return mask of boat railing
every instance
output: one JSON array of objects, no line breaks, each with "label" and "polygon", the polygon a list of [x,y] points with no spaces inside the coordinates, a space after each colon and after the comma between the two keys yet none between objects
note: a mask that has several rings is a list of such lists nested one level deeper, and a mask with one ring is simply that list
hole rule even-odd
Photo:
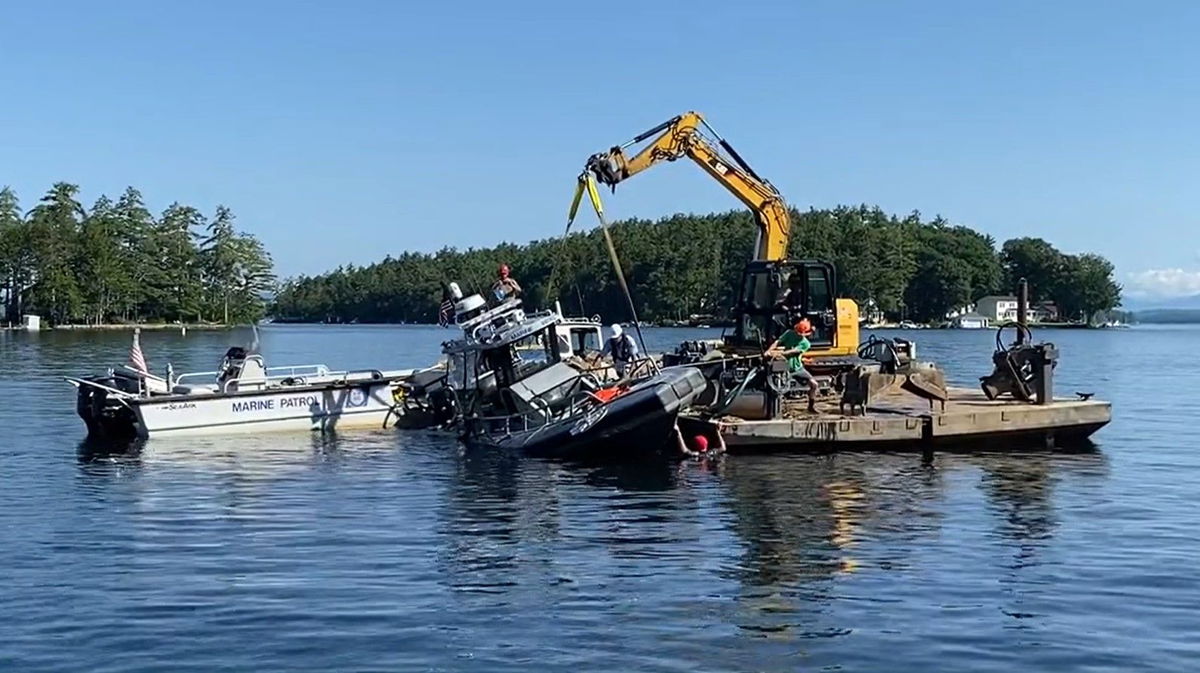
[{"label": "boat railing", "polygon": [[325,364],[317,364],[315,365],[283,366],[279,367],[269,367],[265,369],[266,378],[280,378],[302,376],[325,376],[341,374],[347,372],[332,372]]},{"label": "boat railing", "polygon": [[605,404],[605,401],[593,392],[584,390],[577,392],[570,398],[568,410],[568,416],[573,415],[582,409],[586,404]]},{"label": "boat railing", "polygon": [[203,377],[214,379],[221,373],[217,371],[209,371],[207,372],[190,372],[177,375],[174,380],[176,384],[189,380],[199,379]]},{"label": "boat railing", "polygon": [[550,424],[553,418],[547,406],[546,410],[540,407],[516,414],[509,414],[498,416],[480,416],[473,419],[485,430],[492,433],[501,432],[510,435],[516,432],[524,432],[539,429]]},{"label": "boat railing", "polygon": [[[289,379],[311,383],[311,379],[332,380],[336,381],[378,379],[384,376],[382,371],[375,369],[351,370],[331,370],[323,363],[313,365],[306,365],[271,367],[264,370],[264,375],[231,379],[226,384],[237,382],[243,384],[253,383],[266,384],[280,383]],[[222,373],[218,371],[207,371],[205,372],[190,372],[178,375],[174,380],[175,384],[202,381],[214,381]]]},{"label": "boat railing", "polygon": [[527,402],[535,408],[519,413],[496,416],[479,416],[474,419],[491,432],[501,431],[507,434],[539,429],[561,418],[568,418],[584,410],[587,405],[602,405],[606,402],[593,392],[586,390],[578,390],[569,397],[564,413],[562,409],[556,414],[549,403],[540,396],[535,396]]},{"label": "boat railing", "polygon": [[658,373],[660,369],[658,362],[652,357],[647,356],[634,360],[623,378],[635,380],[652,376]]}]

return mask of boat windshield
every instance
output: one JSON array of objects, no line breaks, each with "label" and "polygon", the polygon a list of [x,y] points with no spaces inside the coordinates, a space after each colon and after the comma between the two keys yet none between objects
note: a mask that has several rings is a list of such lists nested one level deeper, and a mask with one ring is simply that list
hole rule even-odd
[{"label": "boat windshield", "polygon": [[526,378],[560,361],[559,341],[552,327],[512,343],[509,348],[494,349],[487,351],[485,356],[489,369],[497,373],[497,383],[502,386],[506,386]]},{"label": "boat windshield", "polygon": [[589,327],[587,328],[571,328],[570,337],[571,342],[570,351],[577,355],[581,356],[586,352],[599,352],[602,348],[600,338],[599,329]]},{"label": "boat windshield", "polygon": [[515,361],[514,368],[517,374],[517,380],[524,378],[556,362],[557,342],[551,339],[552,335],[546,331],[526,338],[514,344]]}]

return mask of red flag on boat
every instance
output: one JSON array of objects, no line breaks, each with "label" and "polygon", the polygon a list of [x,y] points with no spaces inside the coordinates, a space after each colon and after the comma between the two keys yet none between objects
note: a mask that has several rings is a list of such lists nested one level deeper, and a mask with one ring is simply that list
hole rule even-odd
[{"label": "red flag on boat", "polygon": [[148,367],[140,345],[140,329],[135,329],[133,337],[133,342],[129,352],[128,365],[130,368],[143,374],[148,374]]}]

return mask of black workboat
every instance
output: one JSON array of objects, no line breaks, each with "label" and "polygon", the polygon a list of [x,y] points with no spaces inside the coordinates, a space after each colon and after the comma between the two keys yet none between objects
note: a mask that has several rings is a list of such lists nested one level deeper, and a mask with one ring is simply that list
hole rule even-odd
[{"label": "black workboat", "polygon": [[579,460],[607,460],[631,458],[655,453],[669,444],[678,412],[705,387],[706,381],[698,370],[685,367],[659,372],[627,388],[604,388],[579,397],[580,403],[557,414],[525,413],[509,413],[497,416],[468,415],[463,418],[464,440],[470,445],[519,450],[528,455]]},{"label": "black workboat", "polygon": [[625,459],[656,453],[666,447],[679,412],[704,390],[707,381],[699,371],[690,367],[677,367],[659,371],[651,360],[620,381],[606,381],[562,357],[561,315],[556,311],[526,314],[515,299],[490,308],[477,294],[456,302],[456,320],[463,331],[463,337],[442,345],[448,361],[447,392],[455,397],[456,423],[464,443],[471,447],[518,450],[528,455],[588,461]]}]

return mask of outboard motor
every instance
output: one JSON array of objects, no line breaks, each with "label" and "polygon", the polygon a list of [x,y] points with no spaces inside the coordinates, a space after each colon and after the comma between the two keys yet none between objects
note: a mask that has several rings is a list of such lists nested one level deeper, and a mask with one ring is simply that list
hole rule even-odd
[{"label": "outboard motor", "polygon": [[448,426],[453,423],[459,414],[457,400],[452,389],[445,386],[429,393],[428,398],[432,413],[433,424],[437,426]]},{"label": "outboard motor", "polygon": [[111,369],[107,376],[89,377],[85,380],[99,384],[105,388],[82,384],[77,386],[77,413],[84,421],[90,438],[111,439],[125,439],[135,437],[137,433],[137,416],[128,405],[110,397],[105,387],[137,395],[139,391],[137,379],[116,375]]}]

